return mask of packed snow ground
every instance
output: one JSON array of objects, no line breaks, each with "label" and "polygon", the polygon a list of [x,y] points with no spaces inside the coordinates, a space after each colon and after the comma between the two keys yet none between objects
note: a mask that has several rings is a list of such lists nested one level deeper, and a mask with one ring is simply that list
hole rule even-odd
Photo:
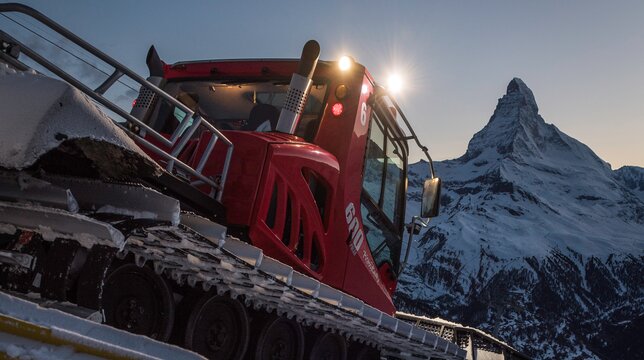
[{"label": "packed snow ground", "polygon": [[[146,337],[133,334],[64,313],[58,310],[42,308],[34,303],[0,292],[0,314],[8,316],[50,329],[56,338],[64,338],[74,343],[88,346],[95,349],[99,349],[123,356],[128,356],[139,359],[203,359],[201,356],[178,347],[156,341]],[[19,356],[12,356],[21,359],[95,359],[95,357],[86,354],[78,353],[68,346],[53,346],[39,341],[22,338],[16,341],[16,336],[0,332],[0,353],[4,352],[9,355],[13,354]]]}]

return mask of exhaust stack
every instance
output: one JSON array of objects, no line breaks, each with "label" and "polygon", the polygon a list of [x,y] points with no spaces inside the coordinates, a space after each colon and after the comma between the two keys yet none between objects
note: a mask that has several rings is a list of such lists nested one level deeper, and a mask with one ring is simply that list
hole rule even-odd
[{"label": "exhaust stack", "polygon": [[314,40],[309,40],[305,45],[303,49],[297,72],[293,74],[285,100],[279,118],[276,129],[279,132],[293,134],[301,117],[312,82],[312,77],[316,67],[320,52],[320,46],[318,42]]},{"label": "exhaust stack", "polygon": [[[149,118],[159,97],[151,90],[145,86],[141,86],[139,93],[134,103],[130,114],[145,123],[149,124]],[[146,80],[158,87],[162,87],[164,79],[163,76],[164,75],[163,70],[164,63],[160,58],[154,46],[151,46],[146,57],[146,63],[150,72],[150,76]]]}]

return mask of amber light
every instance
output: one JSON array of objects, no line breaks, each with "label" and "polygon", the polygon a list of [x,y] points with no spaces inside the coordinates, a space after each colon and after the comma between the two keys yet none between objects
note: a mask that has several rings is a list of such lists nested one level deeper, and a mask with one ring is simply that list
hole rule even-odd
[{"label": "amber light", "polygon": [[333,115],[337,117],[341,115],[343,112],[343,107],[342,103],[335,103],[332,107],[331,111]]},{"label": "amber light", "polygon": [[337,86],[335,93],[336,98],[340,100],[344,99],[347,95],[348,93],[348,89],[346,85],[340,84],[342,85]]}]

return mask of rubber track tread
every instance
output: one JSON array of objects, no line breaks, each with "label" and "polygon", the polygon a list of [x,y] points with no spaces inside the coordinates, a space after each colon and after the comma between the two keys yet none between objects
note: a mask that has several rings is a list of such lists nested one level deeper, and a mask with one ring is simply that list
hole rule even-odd
[{"label": "rubber track tread", "polygon": [[216,244],[183,225],[177,227],[169,226],[148,227],[144,230],[145,236],[141,232],[126,239],[126,247],[116,255],[123,258],[130,254],[134,255],[135,261],[140,267],[150,262],[158,274],[162,273],[180,285],[201,286],[206,291],[214,287],[219,295],[227,294],[234,299],[242,299],[246,306],[269,312],[274,311],[280,316],[295,319],[305,325],[341,334],[349,339],[370,345],[394,353],[403,358],[414,358],[427,359],[431,356],[439,356],[446,359],[459,359],[459,357],[403,337],[383,328],[360,316],[311,296],[250,265]]}]

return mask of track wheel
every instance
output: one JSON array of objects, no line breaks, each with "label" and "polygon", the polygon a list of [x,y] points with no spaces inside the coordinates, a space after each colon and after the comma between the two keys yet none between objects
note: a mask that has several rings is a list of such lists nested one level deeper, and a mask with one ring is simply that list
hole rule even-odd
[{"label": "track wheel", "polygon": [[376,349],[366,345],[355,343],[351,343],[349,351],[349,358],[357,360],[381,360],[380,352]]},{"label": "track wheel", "polygon": [[306,358],[312,360],[347,360],[347,344],[343,337],[332,333],[325,333],[318,331],[313,331],[307,337],[307,354]]},{"label": "track wheel", "polygon": [[151,269],[147,267],[139,267],[133,264],[125,264],[118,267],[109,274],[105,283],[102,304],[107,324],[137,334],[144,335],[162,341],[167,341],[171,333],[174,320],[174,314],[175,310],[173,296],[170,288],[166,282]]},{"label": "track wheel", "polygon": [[249,340],[249,322],[247,313],[244,306],[238,301],[222,296],[214,296],[210,294],[205,294],[196,303],[189,317],[185,333],[185,347],[198,353],[210,359],[241,359],[246,351]]},{"label": "track wheel", "polygon": [[302,327],[296,321],[272,315],[266,318],[257,337],[254,340],[254,360],[302,360],[304,352],[304,335]]}]

